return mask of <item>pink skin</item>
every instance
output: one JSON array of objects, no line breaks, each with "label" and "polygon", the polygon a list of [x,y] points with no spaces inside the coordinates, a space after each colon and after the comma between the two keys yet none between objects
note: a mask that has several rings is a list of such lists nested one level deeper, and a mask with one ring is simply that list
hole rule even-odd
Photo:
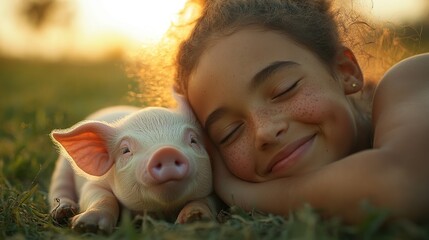
[{"label": "pink skin", "polygon": [[[249,27],[218,40],[203,53],[189,81],[188,98],[197,116],[222,156],[228,169],[237,177],[252,182],[261,182],[306,173],[339,159],[360,148],[358,128],[355,114],[347,95],[357,92],[360,88],[353,89],[349,86],[351,82],[361,83],[349,73],[358,70],[351,68],[349,62],[338,65],[337,78],[332,77],[326,66],[310,51],[281,34],[262,30],[255,27]],[[260,74],[263,70],[280,62],[273,70]],[[256,84],[253,79],[264,76],[264,80]]]},{"label": "pink skin", "polygon": [[[119,109],[115,108],[96,114],[91,118],[103,121],[84,121],[69,129],[53,131],[52,138],[63,152],[52,179],[50,198],[59,198],[61,202],[58,208],[56,202],[51,203],[54,219],[61,220],[72,216],[72,227],[78,231],[111,232],[118,221],[120,205],[136,213],[153,212],[176,216],[179,223],[200,218],[213,219],[216,206],[205,198],[212,192],[210,160],[201,140],[200,129],[193,116],[183,108],[176,110],[161,108],[147,108],[139,111],[133,110],[128,114],[118,114]],[[73,167],[66,163],[68,159]]]},{"label": "pink skin", "polygon": [[156,184],[161,184],[170,181],[179,181],[183,179],[188,175],[189,171],[189,161],[185,155],[176,149],[171,147],[164,147],[159,149],[153,154],[149,160],[149,163],[147,167],[151,176]]}]

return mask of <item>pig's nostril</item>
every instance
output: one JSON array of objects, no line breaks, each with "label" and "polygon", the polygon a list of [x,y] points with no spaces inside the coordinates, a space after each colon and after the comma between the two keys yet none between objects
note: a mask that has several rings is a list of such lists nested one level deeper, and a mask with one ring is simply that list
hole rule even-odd
[{"label": "pig's nostril", "polygon": [[[176,167],[180,167],[184,165],[184,163],[182,161],[178,160],[174,160],[174,164]],[[158,163],[157,165],[156,163],[155,169],[160,170],[164,167],[165,167],[162,163]]]},{"label": "pig's nostril", "polygon": [[162,165],[163,164],[159,163],[154,167],[158,170],[161,170],[162,169]]}]

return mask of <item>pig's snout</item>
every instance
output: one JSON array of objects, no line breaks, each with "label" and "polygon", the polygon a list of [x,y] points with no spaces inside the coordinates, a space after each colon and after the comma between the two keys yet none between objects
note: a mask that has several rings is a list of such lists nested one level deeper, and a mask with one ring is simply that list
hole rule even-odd
[{"label": "pig's snout", "polygon": [[148,167],[149,174],[151,175],[156,184],[161,184],[170,181],[177,181],[185,178],[189,171],[189,162],[186,156],[178,150],[174,148],[170,147],[165,147],[155,151],[149,160]]}]

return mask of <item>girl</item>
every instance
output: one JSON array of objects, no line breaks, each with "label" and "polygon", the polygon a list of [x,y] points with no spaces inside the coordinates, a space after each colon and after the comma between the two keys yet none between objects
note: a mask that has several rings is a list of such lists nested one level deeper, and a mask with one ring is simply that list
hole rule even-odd
[{"label": "girl", "polygon": [[376,206],[389,209],[393,216],[421,219],[429,215],[429,61],[429,55],[419,55],[398,63],[387,72],[377,87],[371,107],[355,97],[363,88],[364,79],[359,65],[352,51],[342,44],[334,18],[326,1],[276,0],[211,0],[204,4],[202,13],[190,35],[180,46],[177,58],[176,90],[186,96],[214,146],[213,156],[215,188],[220,197],[230,205],[237,205],[248,210],[254,209],[284,215],[308,202],[326,216],[339,215],[347,221],[360,221],[364,215],[360,205],[365,200]]}]

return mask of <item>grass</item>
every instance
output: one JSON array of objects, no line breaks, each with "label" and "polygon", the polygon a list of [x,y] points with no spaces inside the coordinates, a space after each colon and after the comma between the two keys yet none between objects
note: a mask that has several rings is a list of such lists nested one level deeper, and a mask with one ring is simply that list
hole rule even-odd
[{"label": "grass", "polygon": [[183,225],[177,225],[145,217],[139,217],[132,219],[125,213],[115,232],[109,237],[91,234],[78,234],[66,227],[60,227],[53,225],[49,215],[49,208],[47,202],[47,192],[50,178],[57,155],[48,135],[51,129],[69,127],[96,109],[109,105],[130,103],[127,92],[134,86],[133,81],[127,78],[123,72],[121,63],[113,61],[98,63],[50,63],[0,59],[0,217],[0,239],[135,239],[139,238],[156,239],[330,239],[429,239],[429,226],[412,222],[405,219],[391,222],[386,221],[388,214],[384,211],[367,206],[368,218],[362,224],[352,226],[343,224],[339,219],[322,219],[311,207],[307,206],[295,212],[286,218],[257,212],[248,213],[234,207],[219,214],[220,223],[206,222],[199,222]]}]

